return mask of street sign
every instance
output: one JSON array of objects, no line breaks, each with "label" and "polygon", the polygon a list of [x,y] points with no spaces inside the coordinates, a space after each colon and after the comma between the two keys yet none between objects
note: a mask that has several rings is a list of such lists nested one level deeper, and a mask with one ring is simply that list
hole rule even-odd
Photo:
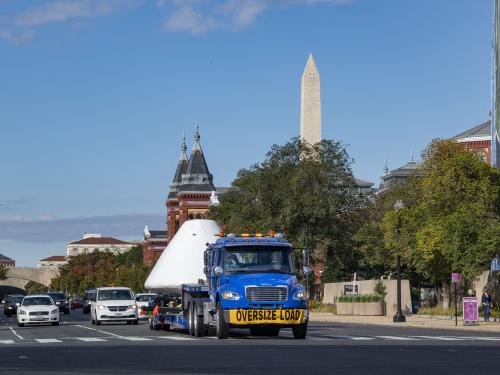
[{"label": "street sign", "polygon": [[452,283],[460,283],[461,279],[461,274],[456,272],[455,272],[451,274],[451,279]]},{"label": "street sign", "polygon": [[346,284],[344,286],[344,294],[347,295],[354,295],[358,294],[358,285]]},{"label": "street sign", "polygon": [[478,306],[476,297],[463,297],[463,317],[464,325],[478,325],[479,323],[478,312]]}]

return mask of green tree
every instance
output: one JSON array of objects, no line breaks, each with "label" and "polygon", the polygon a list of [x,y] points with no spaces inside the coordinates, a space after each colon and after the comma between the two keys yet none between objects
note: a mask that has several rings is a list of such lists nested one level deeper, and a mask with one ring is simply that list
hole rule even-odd
[{"label": "green tree", "polygon": [[29,282],[24,287],[26,294],[40,294],[45,293],[48,291],[48,287],[42,284],[38,283],[34,281],[27,281]]},{"label": "green tree", "polygon": [[386,254],[388,259],[393,260],[397,251],[401,254],[403,263],[407,272],[417,272],[420,278],[439,283],[447,283],[452,271],[460,271],[467,280],[474,280],[480,273],[488,268],[489,263],[500,247],[500,171],[486,164],[454,142],[437,140],[431,143],[424,152],[422,165],[423,177],[411,180],[403,186],[389,192],[384,199],[391,203],[398,199],[403,199],[406,208],[396,211],[390,209],[388,204],[381,219],[372,221],[373,231],[365,224],[357,234],[362,247],[373,247],[373,253],[364,252],[367,256],[365,261],[384,265],[382,254]]},{"label": "green tree", "polygon": [[0,265],[0,280],[4,280],[7,279],[7,275],[8,269],[5,265]]},{"label": "green tree", "polygon": [[305,144],[296,138],[282,146],[274,145],[262,163],[240,170],[229,191],[221,197],[219,206],[211,207],[211,217],[227,226],[227,231],[240,232],[266,231],[270,229],[284,233],[297,249],[305,247],[312,249],[311,259],[314,263],[323,265],[326,269],[324,275],[329,280],[341,278],[355,270],[357,263],[356,255],[352,250],[352,234],[361,219],[354,214],[361,203],[360,198],[351,192],[355,184],[351,170],[351,161],[345,149],[340,143],[326,140],[314,145]]}]

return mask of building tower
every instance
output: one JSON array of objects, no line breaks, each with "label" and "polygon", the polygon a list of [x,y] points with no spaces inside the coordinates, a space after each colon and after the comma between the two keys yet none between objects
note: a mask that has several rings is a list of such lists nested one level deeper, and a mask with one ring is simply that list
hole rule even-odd
[{"label": "building tower", "polygon": [[179,228],[186,220],[207,218],[208,210],[211,204],[211,200],[212,192],[216,191],[213,181],[213,177],[210,173],[200,144],[200,137],[198,125],[196,127],[193,149],[188,160],[185,142],[183,142],[181,156],[167,200],[167,216],[168,242],[172,239]]},{"label": "building tower", "polygon": [[313,144],[321,141],[321,111],[320,88],[320,76],[314,61],[312,54],[310,54],[307,61],[301,80],[301,109],[300,132],[301,140]]}]

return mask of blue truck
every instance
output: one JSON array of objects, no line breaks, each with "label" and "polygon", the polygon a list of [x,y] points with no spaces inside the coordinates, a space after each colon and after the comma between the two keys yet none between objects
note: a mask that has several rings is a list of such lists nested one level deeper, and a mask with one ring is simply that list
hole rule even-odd
[{"label": "blue truck", "polygon": [[[162,300],[150,315],[149,324],[151,329],[179,329],[187,331],[192,336],[216,335],[220,339],[227,339],[230,328],[249,328],[252,335],[261,336],[278,336],[281,328],[291,328],[295,339],[302,339],[306,338],[309,314],[308,297],[306,287],[297,280],[293,249],[290,243],[280,234],[263,235],[259,234],[221,234],[214,244],[208,244],[204,254],[204,272],[206,279],[195,285],[182,284],[179,296],[162,296]],[[306,276],[311,274],[307,253],[304,249],[302,274]]]}]

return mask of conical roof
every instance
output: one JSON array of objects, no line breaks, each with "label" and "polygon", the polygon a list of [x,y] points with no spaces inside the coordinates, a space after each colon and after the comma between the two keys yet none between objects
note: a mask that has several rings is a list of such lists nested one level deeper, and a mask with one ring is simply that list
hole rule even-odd
[{"label": "conical roof", "polygon": [[183,174],[185,174],[188,167],[187,148],[185,143],[185,139],[184,137],[181,146],[181,154],[179,162],[177,166],[173,181],[170,186],[170,190],[168,195],[168,199],[172,199],[176,198],[177,193],[182,182],[182,178]]},{"label": "conical roof", "polygon": [[182,183],[178,191],[199,191],[208,192],[215,191],[216,189],[213,183],[213,177],[210,173],[200,144],[200,135],[197,126],[194,138],[195,142],[193,146],[192,152],[189,158],[189,162],[186,170],[182,178]]}]

